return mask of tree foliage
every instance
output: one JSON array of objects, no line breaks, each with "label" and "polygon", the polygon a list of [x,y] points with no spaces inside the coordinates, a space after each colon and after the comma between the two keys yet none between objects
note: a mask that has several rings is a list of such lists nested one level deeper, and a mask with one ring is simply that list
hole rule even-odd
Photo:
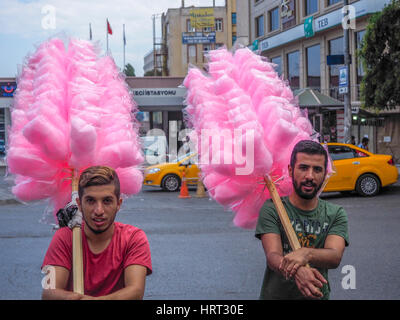
[{"label": "tree foliage", "polygon": [[154,74],[154,70],[149,70],[151,71],[147,71],[144,75],[145,76],[162,76],[162,75],[161,71],[157,70],[156,71]]},{"label": "tree foliage", "polygon": [[126,76],[135,76],[133,77],[137,76],[135,74],[135,70],[133,66],[129,63],[127,64],[126,64],[124,69],[123,71]]},{"label": "tree foliage", "polygon": [[365,107],[379,109],[392,109],[400,105],[400,0],[392,0],[392,2],[381,11],[371,16],[359,53],[365,72],[361,85],[361,99]]}]

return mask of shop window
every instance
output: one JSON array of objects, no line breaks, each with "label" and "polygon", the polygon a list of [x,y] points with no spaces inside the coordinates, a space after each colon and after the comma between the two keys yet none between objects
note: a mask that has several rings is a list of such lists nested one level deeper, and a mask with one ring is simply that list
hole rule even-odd
[{"label": "shop window", "polygon": [[[339,55],[344,54],[344,37],[340,37],[329,41],[329,54],[332,55]],[[338,88],[339,84],[339,66],[337,65],[332,65],[330,66],[329,67],[329,73],[330,77],[329,79],[330,89]]]},{"label": "shop window", "polygon": [[235,11],[233,14],[232,12],[232,25],[236,25],[237,24],[236,13]]},{"label": "shop window", "polygon": [[299,88],[300,86],[300,70],[299,66],[300,60],[300,56],[299,51],[294,51],[294,52],[287,54],[287,62],[288,66],[287,70],[288,70],[287,74],[289,83],[292,89],[294,90]]},{"label": "shop window", "polygon": [[279,57],[275,57],[271,59],[271,62],[276,65],[275,67],[275,71],[277,72],[279,76],[282,74],[282,60],[281,56],[277,56]]},{"label": "shop window", "polygon": [[316,88],[320,88],[321,84],[320,59],[320,46],[319,44],[311,47],[306,48],[307,62],[307,87]]},{"label": "shop window", "polygon": [[155,111],[157,112],[152,112],[152,129],[158,128],[159,129],[163,129],[163,121],[162,112],[160,111]]}]

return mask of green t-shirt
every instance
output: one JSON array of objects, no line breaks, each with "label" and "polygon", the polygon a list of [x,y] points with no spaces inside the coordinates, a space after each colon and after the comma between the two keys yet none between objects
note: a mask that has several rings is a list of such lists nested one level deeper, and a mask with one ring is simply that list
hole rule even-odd
[{"label": "green t-shirt", "polygon": [[[287,197],[283,197],[282,201],[297,236],[302,247],[319,248],[323,248],[327,235],[337,235],[344,238],[346,246],[348,246],[348,221],[346,212],[342,207],[320,199],[316,209],[309,211],[305,211],[297,208],[292,205]],[[298,289],[293,279],[287,280],[280,274],[275,272],[267,266],[260,295],[260,299],[304,299],[304,297]],[[282,240],[283,256],[292,251],[288,240],[272,200],[267,200],[261,208],[256,229],[255,236],[260,239],[262,234],[271,233],[280,234]],[[328,282],[321,290],[324,296],[323,299],[329,299],[330,286]],[[328,281],[328,270],[325,268],[316,268],[324,277]]]}]

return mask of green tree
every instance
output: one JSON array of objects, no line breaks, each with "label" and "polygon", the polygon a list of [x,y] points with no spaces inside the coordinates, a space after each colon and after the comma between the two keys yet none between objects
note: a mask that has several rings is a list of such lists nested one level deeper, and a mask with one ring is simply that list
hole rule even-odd
[{"label": "green tree", "polygon": [[360,51],[358,53],[362,61],[365,72],[361,85],[361,97],[364,107],[379,109],[392,109],[400,105],[400,0],[392,0],[382,11],[375,14],[370,18]]},{"label": "green tree", "polygon": [[131,76],[135,77],[136,76],[135,74],[135,70],[133,66],[129,63],[127,64],[126,64],[124,69],[123,71],[126,76]]},{"label": "green tree", "polygon": [[[154,76],[154,70],[149,70],[151,71],[147,71],[144,75],[145,76]],[[156,70],[156,76],[160,76],[162,75],[161,72],[162,71]]]}]

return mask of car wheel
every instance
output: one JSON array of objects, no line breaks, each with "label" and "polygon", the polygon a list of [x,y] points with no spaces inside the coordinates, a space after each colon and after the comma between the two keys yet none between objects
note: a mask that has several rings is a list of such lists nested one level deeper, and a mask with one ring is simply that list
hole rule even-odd
[{"label": "car wheel", "polygon": [[173,174],[168,174],[170,175],[166,175],[163,179],[161,185],[163,189],[170,192],[174,192],[178,190],[180,186],[180,178],[177,176]]},{"label": "car wheel", "polygon": [[364,174],[358,178],[356,186],[356,190],[360,195],[365,196],[374,196],[378,194],[380,189],[380,182],[378,178],[374,175],[372,174]]}]

